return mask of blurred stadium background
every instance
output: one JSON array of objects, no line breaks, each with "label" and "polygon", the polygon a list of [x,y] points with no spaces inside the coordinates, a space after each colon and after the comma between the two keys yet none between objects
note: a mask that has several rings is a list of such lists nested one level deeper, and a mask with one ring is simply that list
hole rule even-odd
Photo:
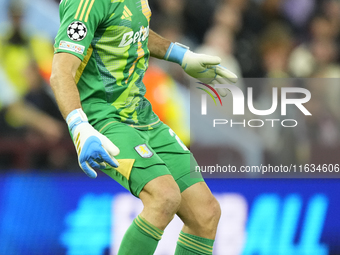
[{"label": "blurred stadium background", "polygon": [[[87,178],[78,167],[76,154],[67,129],[59,113],[48,85],[53,54],[52,44],[59,25],[58,8],[59,0],[24,0],[20,1],[0,0],[0,255],[60,254],[82,255],[116,254],[122,235],[141,208],[141,203],[102,173],[95,181]],[[313,96],[317,97],[309,107],[313,113],[312,117],[304,120],[306,128],[294,133],[281,130],[269,133],[252,133],[236,130],[230,137],[227,151],[220,151],[213,134],[205,133],[205,146],[210,147],[210,153],[197,152],[199,165],[209,164],[210,155],[215,155],[213,162],[218,163],[219,158],[248,163],[278,164],[283,162],[296,164],[311,163],[339,163],[340,147],[340,56],[339,52],[340,34],[340,1],[334,0],[148,0],[152,10],[151,28],[165,37],[190,46],[194,51],[221,56],[223,64],[243,78],[285,78],[294,77],[331,79],[336,82],[334,86],[307,85]],[[219,200],[223,211],[216,241],[215,255],[340,255],[340,181],[335,179],[233,179],[207,179],[210,187]],[[152,59],[144,80],[148,90],[146,95],[163,121],[170,125],[186,144],[190,146],[189,109],[189,81],[179,66]],[[167,229],[156,254],[161,255],[173,254],[180,224],[177,217]],[[259,87],[256,91],[256,99],[259,104],[268,97],[266,87]],[[241,78],[239,85],[243,90],[248,86]]]}]

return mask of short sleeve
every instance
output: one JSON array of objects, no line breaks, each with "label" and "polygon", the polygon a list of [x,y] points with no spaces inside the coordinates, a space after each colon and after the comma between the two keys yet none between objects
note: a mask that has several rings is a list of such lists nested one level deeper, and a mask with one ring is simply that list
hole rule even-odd
[{"label": "short sleeve", "polygon": [[106,5],[111,1],[103,0],[63,0],[60,4],[59,8],[60,22],[58,33],[55,39],[54,50],[55,53],[62,52],[70,53],[83,60],[94,36],[95,32],[100,24],[105,19],[108,8]]}]

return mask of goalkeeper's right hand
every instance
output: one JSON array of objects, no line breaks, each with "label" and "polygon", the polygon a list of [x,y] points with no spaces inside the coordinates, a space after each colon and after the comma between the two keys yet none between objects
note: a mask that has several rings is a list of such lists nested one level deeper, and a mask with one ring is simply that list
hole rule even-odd
[{"label": "goalkeeper's right hand", "polygon": [[[229,82],[236,83],[238,78],[235,74],[226,68],[220,65],[221,60],[219,57],[202,54],[198,54],[190,51],[188,47],[178,43],[171,43],[163,59],[173,62],[178,63],[184,70],[187,74],[201,81],[212,85],[228,83]],[[216,88],[219,94],[224,97],[227,95],[228,91],[226,88]]]},{"label": "goalkeeper's right hand", "polygon": [[66,121],[71,132],[78,156],[78,161],[81,168],[88,176],[92,178],[96,178],[97,174],[94,168],[104,169],[107,163],[108,164],[116,169],[120,165],[114,157],[118,155],[120,151],[108,138],[100,133],[89,124],[86,116],[82,109],[76,109],[67,116]]}]

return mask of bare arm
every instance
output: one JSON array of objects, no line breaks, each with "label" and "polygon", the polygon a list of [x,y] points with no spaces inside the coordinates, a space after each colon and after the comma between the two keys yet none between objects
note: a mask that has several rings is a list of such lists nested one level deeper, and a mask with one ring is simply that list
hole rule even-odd
[{"label": "bare arm", "polygon": [[150,51],[152,57],[163,59],[169,47],[171,42],[168,40],[162,37],[153,31],[151,29],[149,32],[148,47]]},{"label": "bare arm", "polygon": [[62,137],[63,133],[63,123],[53,118],[31,105],[21,101],[18,101],[8,106],[6,118],[7,116],[11,123],[12,121],[19,125],[26,125],[31,128],[37,131],[45,137],[48,141],[52,142],[56,142]]},{"label": "bare arm", "polygon": [[59,53],[54,55],[53,62],[51,79],[50,80],[52,89],[55,95],[57,103],[61,112],[61,113],[65,120],[70,112],[76,109],[81,108],[81,104],[78,90],[75,81],[75,77],[77,70],[81,63],[81,60],[77,57],[71,54],[67,53]]}]

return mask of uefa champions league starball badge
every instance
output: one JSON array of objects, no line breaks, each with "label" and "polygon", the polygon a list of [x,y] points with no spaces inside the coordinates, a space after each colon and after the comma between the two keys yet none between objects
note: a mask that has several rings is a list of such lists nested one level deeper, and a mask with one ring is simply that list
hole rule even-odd
[{"label": "uefa champions league starball badge", "polygon": [[67,31],[68,36],[71,40],[75,41],[79,41],[83,40],[86,37],[87,31],[86,25],[79,21],[74,21],[68,26]]}]

